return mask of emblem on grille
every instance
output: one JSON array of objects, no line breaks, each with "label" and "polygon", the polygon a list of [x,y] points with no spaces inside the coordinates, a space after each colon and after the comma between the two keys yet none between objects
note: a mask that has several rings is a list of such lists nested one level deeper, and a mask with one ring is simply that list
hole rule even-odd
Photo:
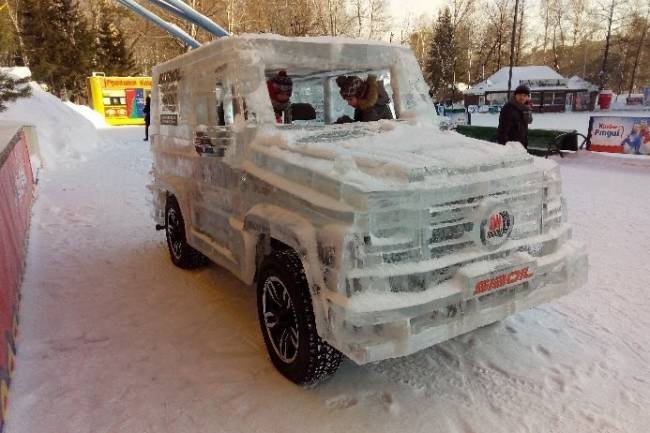
[{"label": "emblem on grille", "polygon": [[510,237],[514,224],[514,214],[507,208],[505,204],[493,199],[488,199],[478,208],[474,226],[474,238],[476,243],[490,249],[496,249],[505,243]]}]

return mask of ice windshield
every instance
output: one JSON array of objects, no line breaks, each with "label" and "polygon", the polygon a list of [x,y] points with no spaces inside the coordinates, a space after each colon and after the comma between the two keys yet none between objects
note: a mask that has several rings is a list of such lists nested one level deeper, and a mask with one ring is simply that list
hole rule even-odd
[{"label": "ice windshield", "polygon": [[269,93],[278,125],[289,129],[318,127],[326,125],[357,122],[371,122],[381,119],[396,118],[390,72],[387,68],[372,70],[347,70],[320,72],[312,72],[285,70],[265,70]]}]

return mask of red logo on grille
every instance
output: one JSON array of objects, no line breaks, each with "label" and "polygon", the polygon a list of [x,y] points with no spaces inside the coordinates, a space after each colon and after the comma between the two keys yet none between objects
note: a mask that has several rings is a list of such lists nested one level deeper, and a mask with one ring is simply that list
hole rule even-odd
[{"label": "red logo on grille", "polygon": [[502,230],[503,226],[503,217],[501,213],[495,213],[490,216],[489,221],[489,231],[492,232],[498,231]]}]

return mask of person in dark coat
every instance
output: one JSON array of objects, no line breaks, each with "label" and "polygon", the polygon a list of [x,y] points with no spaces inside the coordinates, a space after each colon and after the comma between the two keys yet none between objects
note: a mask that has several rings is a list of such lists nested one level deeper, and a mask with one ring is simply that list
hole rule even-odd
[{"label": "person in dark coat", "polygon": [[503,107],[500,113],[497,135],[497,143],[504,144],[511,141],[516,141],[521,143],[526,149],[528,146],[528,126],[532,121],[532,114],[529,102],[530,94],[530,90],[526,85],[521,85],[516,88],[513,96]]},{"label": "person in dark coat", "polygon": [[150,124],[150,110],[151,100],[150,95],[146,97],[145,105],[143,109],[145,125],[145,136],[144,141],[148,141],[149,134],[148,132]]},{"label": "person in dark coat", "polygon": [[343,116],[335,123],[362,122],[376,121],[382,119],[393,119],[393,115],[389,105],[390,99],[384,87],[382,82],[377,80],[376,76],[372,75],[368,75],[368,79],[364,80],[356,76],[341,76],[337,77],[336,82],[340,89],[341,96],[351,107],[355,108],[354,119],[352,119],[348,116]]}]

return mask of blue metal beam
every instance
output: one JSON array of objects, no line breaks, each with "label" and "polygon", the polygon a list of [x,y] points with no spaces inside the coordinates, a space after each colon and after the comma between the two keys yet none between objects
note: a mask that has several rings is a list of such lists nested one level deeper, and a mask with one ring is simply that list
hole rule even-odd
[{"label": "blue metal beam", "polygon": [[178,15],[180,16],[188,21],[197,25],[212,34],[218,37],[229,36],[229,33],[210,19],[189,6],[183,0],[148,0],[155,4],[158,4],[162,2],[167,4],[167,6],[161,6],[174,13],[171,8],[179,10],[184,15]]},{"label": "blue metal beam", "polygon": [[193,49],[201,46],[201,44],[184,31],[174,24],[169,23],[147,9],[138,4],[133,0],[117,0],[119,3],[135,12],[145,18],[162,28]]}]

